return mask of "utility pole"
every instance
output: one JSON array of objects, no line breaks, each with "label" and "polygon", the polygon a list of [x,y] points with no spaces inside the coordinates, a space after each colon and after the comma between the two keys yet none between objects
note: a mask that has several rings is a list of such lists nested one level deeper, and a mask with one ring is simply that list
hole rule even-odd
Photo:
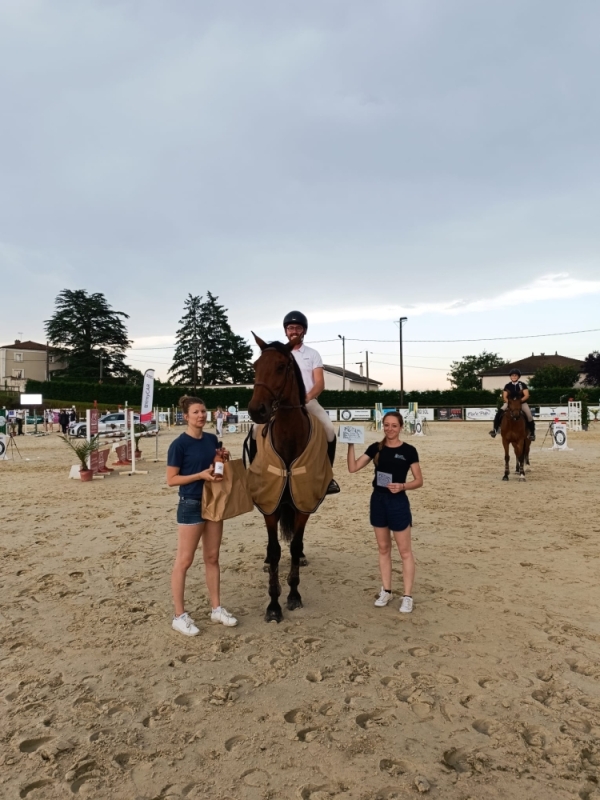
[{"label": "utility pole", "polygon": [[104,355],[100,354],[100,359],[99,378],[99,383],[101,384],[103,380],[103,356]]},{"label": "utility pole", "polygon": [[398,322],[399,326],[399,345],[400,367],[400,406],[403,407],[404,403],[404,392],[403,369],[403,349],[402,332],[403,324],[407,319],[407,317],[401,317]]},{"label": "utility pole", "polygon": [[369,351],[365,351],[366,363],[366,390],[368,393],[370,389],[369,376]]},{"label": "utility pole", "polygon": [[346,388],[346,376],[345,345],[345,336],[339,335],[337,336],[342,340],[343,352],[343,365],[342,369],[343,385],[343,392]]},{"label": "utility pole", "polygon": [[50,373],[49,369],[50,357],[48,343],[48,341],[46,341],[46,381],[50,381]]}]

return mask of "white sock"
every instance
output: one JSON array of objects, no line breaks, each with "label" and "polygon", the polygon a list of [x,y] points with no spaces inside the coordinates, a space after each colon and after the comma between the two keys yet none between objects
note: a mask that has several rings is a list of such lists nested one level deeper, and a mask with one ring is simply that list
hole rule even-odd
[{"label": "white sock", "polygon": [[213,613],[221,610],[221,606],[219,606],[215,608],[212,608],[212,611]]}]

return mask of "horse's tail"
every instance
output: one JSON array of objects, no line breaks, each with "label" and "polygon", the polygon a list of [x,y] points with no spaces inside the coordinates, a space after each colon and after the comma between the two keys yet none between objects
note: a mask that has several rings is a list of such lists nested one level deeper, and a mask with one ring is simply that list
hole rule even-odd
[{"label": "horse's tail", "polygon": [[281,535],[284,541],[290,543],[294,535],[295,509],[286,503],[281,506],[281,514],[279,523]]}]

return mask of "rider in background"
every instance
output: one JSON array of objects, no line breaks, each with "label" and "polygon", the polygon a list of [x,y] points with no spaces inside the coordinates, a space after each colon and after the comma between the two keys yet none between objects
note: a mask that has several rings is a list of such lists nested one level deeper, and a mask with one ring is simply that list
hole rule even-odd
[{"label": "rider in background", "polygon": [[506,384],[503,390],[503,398],[504,402],[501,408],[497,412],[495,417],[492,431],[490,431],[490,436],[495,437],[500,429],[502,417],[508,406],[509,399],[521,399],[522,403],[521,407],[526,417],[529,430],[528,438],[533,441],[535,440],[535,424],[527,401],[529,397],[529,391],[527,386],[521,379],[521,372],[517,369],[513,369],[510,374],[511,382]]},{"label": "rider in background", "polygon": [[[335,429],[327,413],[317,401],[317,397],[321,394],[325,387],[324,378],[323,361],[318,351],[305,345],[303,341],[308,327],[307,317],[300,311],[290,311],[284,318],[283,325],[286,336],[290,342],[297,340],[292,353],[300,369],[306,392],[306,409],[321,422],[325,430],[328,446],[328,457],[333,468],[336,449],[336,436]],[[335,494],[339,492],[340,488],[336,481],[332,479],[327,490],[327,494]]]}]

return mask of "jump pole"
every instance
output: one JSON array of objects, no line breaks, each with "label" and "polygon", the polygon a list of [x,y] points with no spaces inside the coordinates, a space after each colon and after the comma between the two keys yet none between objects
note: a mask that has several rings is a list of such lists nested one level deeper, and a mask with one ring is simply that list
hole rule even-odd
[{"label": "jump pole", "polygon": [[130,423],[131,449],[132,462],[131,460],[131,470],[119,472],[119,475],[129,475],[129,476],[137,474],[148,474],[148,471],[136,470],[135,465],[135,425],[134,412],[131,410]]},{"label": "jump pole", "polygon": [[155,440],[156,438],[155,445],[155,457],[152,461],[155,463],[161,461],[158,457],[158,440],[160,428],[159,411],[158,407],[155,407],[156,433]]}]

